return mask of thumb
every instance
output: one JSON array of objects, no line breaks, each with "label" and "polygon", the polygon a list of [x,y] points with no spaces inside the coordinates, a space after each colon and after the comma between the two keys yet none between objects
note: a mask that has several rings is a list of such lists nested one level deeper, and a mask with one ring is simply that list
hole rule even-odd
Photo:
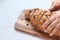
[{"label": "thumb", "polygon": [[53,4],[49,9],[51,12],[56,10],[55,6]]},{"label": "thumb", "polygon": [[53,2],[51,7],[48,9],[52,12],[53,11],[56,11],[60,9],[60,3],[56,2]]}]

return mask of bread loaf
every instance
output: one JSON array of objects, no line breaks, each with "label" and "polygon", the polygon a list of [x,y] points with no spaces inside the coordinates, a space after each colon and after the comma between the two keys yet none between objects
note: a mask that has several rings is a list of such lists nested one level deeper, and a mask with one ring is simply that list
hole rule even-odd
[{"label": "bread loaf", "polygon": [[[38,9],[40,8],[36,8],[34,9],[27,9],[25,12],[25,19],[31,23],[33,27],[33,30],[39,31],[43,31],[44,28],[42,28],[42,24],[51,17],[52,14],[55,14],[46,10]],[[60,38],[60,28],[55,34],[55,36],[59,36]],[[50,33],[49,31],[48,35]]]}]

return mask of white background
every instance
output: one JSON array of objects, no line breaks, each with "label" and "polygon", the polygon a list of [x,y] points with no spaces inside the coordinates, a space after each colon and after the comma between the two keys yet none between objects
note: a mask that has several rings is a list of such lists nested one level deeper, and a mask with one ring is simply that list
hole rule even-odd
[{"label": "white background", "polygon": [[0,40],[42,40],[44,39],[40,38],[34,36],[34,37],[30,35],[24,34],[26,33],[18,32],[14,29],[14,24],[16,20],[20,14],[23,9],[32,8],[36,8],[47,9],[45,10],[49,9],[49,8],[51,4],[51,0],[0,0]]}]

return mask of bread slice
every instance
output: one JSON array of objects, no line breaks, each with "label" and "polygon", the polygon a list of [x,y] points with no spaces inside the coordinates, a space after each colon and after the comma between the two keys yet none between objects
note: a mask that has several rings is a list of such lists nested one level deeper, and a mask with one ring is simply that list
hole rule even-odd
[{"label": "bread slice", "polygon": [[50,38],[49,34],[47,34],[41,31],[37,32],[37,31],[32,29],[35,27],[32,27],[31,23],[25,19],[25,9],[18,18],[14,26],[15,26],[15,29],[23,32],[29,34],[37,36],[43,38],[47,40],[60,40],[60,37],[53,36],[51,37]]}]

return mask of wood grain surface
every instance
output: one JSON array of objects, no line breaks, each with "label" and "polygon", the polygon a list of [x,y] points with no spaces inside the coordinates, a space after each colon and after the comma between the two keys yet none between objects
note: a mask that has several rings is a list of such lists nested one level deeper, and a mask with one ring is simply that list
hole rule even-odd
[{"label": "wood grain surface", "polygon": [[32,26],[29,22],[25,20],[25,16],[23,11],[19,17],[18,16],[17,22],[16,20],[14,27],[15,25],[15,29],[21,32],[22,32],[35,36],[39,37],[46,40],[60,40],[60,38],[55,36],[50,37],[49,35],[43,32],[38,32],[34,30],[33,30]]}]

